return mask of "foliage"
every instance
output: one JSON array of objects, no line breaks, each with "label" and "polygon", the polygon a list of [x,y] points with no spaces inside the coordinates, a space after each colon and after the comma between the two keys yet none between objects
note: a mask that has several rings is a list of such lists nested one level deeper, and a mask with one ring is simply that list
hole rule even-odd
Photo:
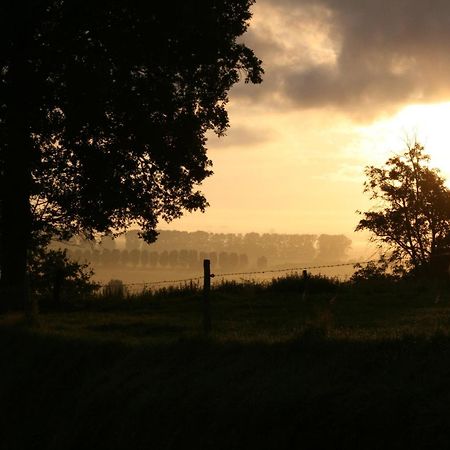
[{"label": "foliage", "polygon": [[2,282],[6,287],[23,285],[31,231],[68,234],[81,230],[88,234],[122,230],[137,222],[148,242],[154,240],[156,224],[160,218],[169,221],[178,217],[185,211],[204,210],[208,203],[197,187],[211,173],[211,163],[206,154],[206,133],[210,130],[221,136],[229,125],[226,107],[229,89],[239,81],[260,83],[263,71],[260,62],[249,48],[236,40],[247,30],[252,0],[195,1],[175,0],[170,2],[130,1],[45,0],[25,2],[0,2],[0,223]]},{"label": "foliage", "polygon": [[[1,11],[4,42],[2,57],[2,90],[13,90],[12,74],[18,55],[14,53],[21,44],[29,81],[34,86],[28,119],[34,148],[32,204],[36,226],[80,227],[85,230],[120,228],[137,220],[151,238],[158,216],[169,220],[180,215],[182,209],[204,209],[206,200],[192,188],[210,174],[210,162],[206,156],[205,132],[210,129],[221,135],[229,124],[226,110],[227,92],[243,75],[246,81],[261,82],[260,60],[245,45],[236,43],[236,38],[245,32],[250,16],[250,0],[215,2],[169,2],[124,1],[102,2],[47,1],[28,6],[4,4]],[[29,29],[16,28],[23,20],[29,20]],[[2,121],[2,128],[8,129],[8,120]]]},{"label": "foliage", "polygon": [[358,283],[368,281],[377,281],[392,280],[396,278],[394,273],[389,272],[389,262],[382,257],[377,261],[370,261],[367,263],[360,264],[360,263],[354,265],[355,271],[350,278],[350,282],[354,283]]},{"label": "foliage", "polygon": [[413,145],[409,145],[406,152],[388,159],[383,167],[368,166],[365,172],[368,179],[364,185],[364,189],[376,203],[375,209],[362,213],[363,218],[359,222],[356,230],[369,230],[372,234],[372,239],[379,243],[389,261],[415,270],[429,266],[440,255],[447,252],[450,229],[450,192],[445,185],[439,171],[428,167],[430,158],[418,142]]},{"label": "foliage", "polygon": [[317,242],[318,252],[317,259],[321,261],[334,261],[334,262],[342,260],[345,256],[350,247],[352,242],[349,238],[344,235],[331,235],[323,234],[318,237]]},{"label": "foliage", "polygon": [[103,295],[107,298],[117,299],[120,300],[124,298],[126,293],[127,293],[126,288],[124,284],[121,280],[115,279],[111,279],[105,286],[103,290]]},{"label": "foliage", "polygon": [[[103,238],[100,245],[95,245],[92,240],[83,239],[81,235],[72,237],[69,242],[58,242],[57,247],[67,248],[71,257],[76,260],[81,258],[91,261],[95,268],[103,266],[125,266],[125,261],[128,267],[165,265],[171,267],[179,267],[200,270],[202,259],[210,259],[216,269],[229,271],[238,268],[242,270],[258,266],[262,268],[282,264],[304,264],[317,265],[321,263],[338,262],[342,261],[352,241],[343,235],[307,235],[303,234],[251,233],[244,234],[232,233],[212,233],[199,231],[193,232],[169,230],[158,230],[157,241],[149,245],[137,238],[138,230],[130,230],[124,233],[125,243],[125,251],[116,245],[117,241]],[[163,255],[161,265],[159,258],[166,250],[167,254]],[[117,256],[112,256],[110,250],[115,251]],[[128,259],[122,258],[128,253]]]},{"label": "foliage", "polygon": [[338,289],[340,282],[336,279],[320,275],[312,275],[308,274],[305,278],[304,274],[294,273],[281,277],[273,278],[267,288],[270,291],[280,293],[290,292],[307,293],[308,295],[312,293],[316,294],[323,293],[333,293]]},{"label": "foliage", "polygon": [[89,268],[88,264],[82,264],[73,261],[68,258],[66,250],[44,250],[40,249],[32,258],[29,269],[30,285],[33,294],[39,298],[55,304],[70,300],[79,300],[95,292],[100,287],[97,283],[90,281],[93,273]]},{"label": "foliage", "polygon": [[387,264],[380,265],[375,262],[371,261],[366,264],[358,264],[354,265],[355,271],[351,277],[350,280],[354,282],[357,282],[369,280],[376,280],[383,279],[386,275]]}]

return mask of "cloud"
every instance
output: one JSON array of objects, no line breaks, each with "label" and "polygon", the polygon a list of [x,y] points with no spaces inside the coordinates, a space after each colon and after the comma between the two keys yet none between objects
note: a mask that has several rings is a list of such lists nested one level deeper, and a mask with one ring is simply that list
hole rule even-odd
[{"label": "cloud", "polygon": [[392,112],[408,103],[442,101],[450,99],[450,2],[446,0],[434,0],[430,2],[417,0],[259,0],[254,9],[254,20],[244,40],[263,61],[266,72],[265,81],[259,89],[237,88],[232,95],[275,101],[282,107],[303,108],[332,108],[360,117],[375,116],[384,112]]},{"label": "cloud", "polygon": [[261,144],[265,144],[271,141],[275,138],[275,131],[265,128],[245,126],[243,125],[233,125],[226,131],[226,136],[218,138],[218,137],[212,134],[209,137],[209,146],[219,149],[220,148],[227,148],[237,146],[253,147]]}]

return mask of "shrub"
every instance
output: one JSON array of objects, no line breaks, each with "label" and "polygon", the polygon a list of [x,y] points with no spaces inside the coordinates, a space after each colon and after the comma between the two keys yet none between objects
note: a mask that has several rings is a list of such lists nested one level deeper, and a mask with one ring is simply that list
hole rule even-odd
[{"label": "shrub", "polygon": [[111,279],[103,288],[103,295],[108,298],[121,299],[122,299],[126,296],[127,292],[126,286],[124,284],[121,280],[115,279]]},{"label": "shrub", "polygon": [[85,298],[95,292],[100,287],[97,283],[90,281],[93,273],[88,264],[80,263],[69,258],[67,254],[67,250],[41,250],[33,256],[29,269],[30,277],[30,286],[32,294],[35,295],[38,300],[55,304],[72,300]]}]

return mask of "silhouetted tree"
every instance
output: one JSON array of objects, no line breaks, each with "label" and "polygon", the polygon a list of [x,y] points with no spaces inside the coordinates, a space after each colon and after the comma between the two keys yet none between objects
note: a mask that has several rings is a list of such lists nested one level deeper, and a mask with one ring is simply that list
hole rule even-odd
[{"label": "silhouetted tree", "polygon": [[178,262],[180,266],[184,267],[188,266],[189,259],[189,255],[188,250],[184,250],[184,249],[179,251],[179,255]]},{"label": "silhouetted tree", "polygon": [[178,255],[179,257],[179,254],[177,250],[173,250],[169,252],[168,259],[169,265],[173,268],[177,266],[178,266],[179,260]]},{"label": "silhouetted tree", "polygon": [[318,249],[317,258],[318,260],[324,262],[331,262],[329,261],[337,262],[341,261],[345,256],[350,247],[352,242],[349,238],[344,235],[333,235],[323,234],[318,237],[317,242],[317,251]]},{"label": "silhouetted tree", "polygon": [[316,235],[309,235],[304,234],[300,235],[285,235],[283,252],[283,256],[286,260],[294,262],[312,262],[316,256],[316,244],[318,239]]},{"label": "silhouetted tree", "polygon": [[141,266],[145,268],[149,263],[149,253],[147,249],[142,249],[140,253],[140,262]]},{"label": "silhouetted tree", "polygon": [[111,250],[106,248],[102,250],[101,258],[104,266],[106,267],[110,267],[115,264],[117,264],[118,259],[116,255],[113,255],[113,251],[119,251],[117,250]]},{"label": "silhouetted tree", "polygon": [[86,263],[79,263],[69,259],[66,250],[52,250],[40,249],[39,254],[35,254],[30,263],[30,281],[31,289],[35,295],[57,304],[63,301],[81,297],[90,294],[99,288],[99,285],[91,281],[92,272]]},{"label": "silhouetted tree", "polygon": [[154,239],[158,218],[169,220],[180,216],[184,210],[204,209],[207,204],[204,196],[195,189],[203,179],[211,174],[211,164],[206,154],[206,131],[211,130],[220,135],[229,126],[225,107],[229,89],[243,76],[246,81],[260,83],[262,72],[260,62],[249,48],[235,41],[247,28],[252,0],[175,0],[168,2],[113,0],[107,2],[80,0],[44,0],[24,2],[0,2],[0,245],[1,286],[12,306],[22,309],[25,298],[27,252],[32,244],[32,232],[58,232],[63,235],[81,230],[88,233],[122,230],[137,222],[148,241]]},{"label": "silhouetted tree", "polygon": [[121,265],[124,267],[126,267],[129,263],[130,262],[129,251],[125,249],[124,249],[120,251],[120,255],[117,262],[116,263],[120,261]]},{"label": "silhouetted tree", "polygon": [[[111,266],[117,266],[123,264],[124,264],[124,259],[122,254],[122,250],[116,248],[111,251],[111,260],[110,262]],[[125,264],[127,259],[127,254],[125,257]]]},{"label": "silhouetted tree", "polygon": [[239,266],[242,268],[246,268],[248,265],[248,258],[247,254],[240,254],[239,257]]},{"label": "silhouetted tree", "polygon": [[125,233],[125,245],[127,250],[131,251],[135,249],[139,249],[141,245],[141,241],[139,237],[139,232],[136,230],[131,230]]},{"label": "silhouetted tree", "polygon": [[369,230],[372,234],[372,239],[382,245],[389,254],[390,262],[404,263],[407,267],[417,269],[425,267],[439,254],[446,251],[450,234],[450,191],[446,187],[438,170],[429,168],[429,156],[425,154],[422,144],[409,145],[406,152],[388,159],[384,166],[378,167],[371,166],[366,168],[367,180],[364,185],[366,191],[377,204],[377,208],[363,213],[356,230]]},{"label": "silhouetted tree", "polygon": [[159,263],[164,269],[169,263],[169,253],[166,251],[164,251],[159,254]]},{"label": "silhouetted tree", "polygon": [[218,261],[220,268],[225,270],[229,269],[230,265],[229,260],[229,253],[225,252],[220,252],[218,256]]},{"label": "silhouetted tree", "polygon": [[157,252],[154,251],[149,253],[149,262],[152,267],[156,267],[160,259],[158,252]]},{"label": "silhouetted tree", "polygon": [[267,268],[268,262],[267,257],[263,256],[261,256],[257,258],[257,262],[256,264],[258,269],[262,270]]},{"label": "silhouetted tree", "polygon": [[233,252],[229,254],[229,258],[228,263],[230,268],[237,269],[239,265],[239,256],[237,253]]},{"label": "silhouetted tree", "polygon": [[259,234],[254,232],[253,232],[245,234],[243,241],[245,247],[245,251],[251,255],[254,256],[261,256],[261,252],[263,251],[261,245],[261,239]]},{"label": "silhouetted tree", "polygon": [[195,268],[200,267],[199,262],[198,254],[197,250],[189,250],[188,253],[188,267],[192,269],[193,268]]},{"label": "silhouetted tree", "polygon": [[116,248],[116,242],[114,238],[112,236],[108,235],[107,236],[103,236],[100,243],[102,247],[106,249],[113,250]]},{"label": "silhouetted tree", "polygon": [[190,241],[191,239],[192,248],[194,248],[198,250],[199,251],[207,251],[209,243],[209,233],[208,233],[204,231],[197,231],[192,233],[191,232]]},{"label": "silhouetted tree", "polygon": [[114,279],[112,279],[104,286],[103,291],[104,296],[109,299],[113,298],[119,300],[123,299],[127,294],[128,294],[127,289],[122,280]]},{"label": "silhouetted tree", "polygon": [[217,252],[214,251],[209,253],[209,257],[211,264],[213,267],[217,264],[218,260],[218,256]]},{"label": "silhouetted tree", "polygon": [[129,251],[129,261],[130,265],[134,268],[140,263],[140,259],[141,253],[139,249],[137,248],[133,248],[133,249]]},{"label": "silhouetted tree", "polygon": [[93,265],[97,265],[99,263],[100,257],[100,251],[97,249],[93,249],[90,257],[90,261]]}]

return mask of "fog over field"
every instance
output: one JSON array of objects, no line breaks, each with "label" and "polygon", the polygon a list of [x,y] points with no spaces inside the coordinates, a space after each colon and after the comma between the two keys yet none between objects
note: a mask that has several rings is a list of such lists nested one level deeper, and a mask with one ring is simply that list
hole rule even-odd
[{"label": "fog over field", "polygon": [[[71,258],[77,261],[89,263],[95,273],[94,279],[104,283],[112,279],[120,279],[126,283],[148,282],[202,276],[203,259],[211,260],[212,270],[218,274],[237,272],[244,274],[234,278],[245,278],[266,279],[277,275],[277,270],[288,269],[278,275],[289,273],[289,269],[317,266],[335,265],[355,261],[355,253],[352,248],[352,241],[344,235],[306,234],[248,233],[244,234],[230,233],[210,233],[203,231],[192,232],[169,230],[161,230],[155,243],[147,244],[140,238],[137,230],[132,230],[114,239],[108,236],[97,243],[77,237],[65,243],[53,242],[52,248],[65,248]],[[352,273],[352,265],[342,267],[314,269],[313,272],[344,277]],[[268,272],[264,273],[244,275],[246,272]]]}]

